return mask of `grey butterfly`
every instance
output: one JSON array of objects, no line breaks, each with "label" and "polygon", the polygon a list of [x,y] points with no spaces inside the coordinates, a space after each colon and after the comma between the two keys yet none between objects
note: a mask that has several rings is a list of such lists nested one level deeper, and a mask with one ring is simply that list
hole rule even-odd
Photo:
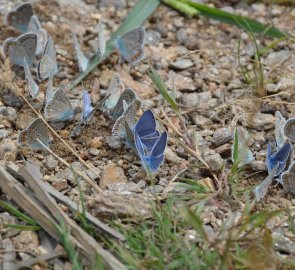
[{"label": "grey butterfly", "polygon": [[141,108],[141,101],[138,99],[137,99],[133,101],[124,112],[116,121],[114,125],[112,130],[112,134],[113,136],[121,138],[125,138],[126,136],[126,131],[125,127],[127,122],[129,128],[131,129],[134,127],[135,121],[136,112]]},{"label": "grey butterfly", "polygon": [[5,40],[2,49],[3,54],[5,58],[9,58],[11,63],[20,66],[24,67],[25,66],[24,59],[26,59],[26,61],[29,67],[33,65],[35,58],[35,53],[37,45],[37,38],[36,34],[32,33],[25,33],[16,38],[9,37],[9,38]]},{"label": "grey butterfly", "polygon": [[24,69],[25,73],[26,87],[28,91],[31,98],[35,99],[36,97],[39,93],[39,88],[38,84],[34,80],[29,67],[25,58],[24,57],[24,62],[25,64]]},{"label": "grey butterfly", "polygon": [[47,31],[43,28],[42,27],[39,21],[37,16],[33,15],[30,20],[29,23],[28,28],[28,32],[31,32],[36,34],[37,36],[37,42],[36,55],[41,55],[44,51],[47,43],[48,37]]},{"label": "grey butterfly", "polygon": [[79,69],[84,72],[87,68],[88,66],[89,60],[84,54],[81,48],[79,43],[78,42],[76,35],[73,31],[72,33],[72,36],[77,57]]},{"label": "grey butterfly", "polygon": [[286,123],[286,120],[279,111],[276,111],[275,114],[275,135],[276,143],[278,148],[282,147],[286,141],[286,137],[284,134],[284,127]]},{"label": "grey butterfly", "polygon": [[133,64],[137,63],[143,59],[144,57],[144,48],[145,34],[145,30],[144,28],[140,26],[124,34],[115,41],[115,45],[118,50],[119,50],[122,60],[125,60]]},{"label": "grey butterfly", "polygon": [[38,78],[41,82],[42,81],[54,75],[58,72],[58,68],[56,58],[56,53],[54,45],[52,38],[49,35],[47,41],[44,51],[43,55],[40,61],[38,62],[37,67],[37,72]]},{"label": "grey butterfly", "polygon": [[100,20],[98,24],[98,40],[97,55],[100,59],[105,54],[106,42],[105,36],[104,33],[104,29],[105,27],[101,20]]},{"label": "grey butterfly", "polygon": [[61,122],[73,119],[74,115],[74,112],[70,101],[66,94],[62,88],[59,88],[54,92],[52,97],[47,102],[44,109],[44,114],[46,119],[51,122]]},{"label": "grey butterfly", "polygon": [[23,33],[26,33],[28,29],[28,25],[31,17],[33,15],[33,11],[32,6],[31,4],[27,2],[28,3],[23,3],[19,5],[9,12],[7,14],[5,18],[5,22],[7,25],[11,25],[13,26]]},{"label": "grey butterfly", "polygon": [[109,96],[106,101],[105,101],[103,106],[105,110],[110,111],[115,107],[124,89],[124,85],[119,74],[117,73],[115,73],[112,78],[110,82],[108,90],[106,94],[106,96],[110,95]]},{"label": "grey butterfly", "polygon": [[19,145],[24,145],[29,147],[34,150],[43,150],[44,148],[43,144],[48,147],[49,145],[49,139],[48,130],[42,119],[38,118],[34,120],[33,120],[25,130],[21,131],[18,137],[17,141]]},{"label": "grey butterfly", "polygon": [[295,162],[293,162],[290,166],[287,172],[282,173],[281,178],[281,182],[286,192],[289,192],[295,194]]},{"label": "grey butterfly", "polygon": [[111,112],[112,119],[115,120],[121,116],[126,108],[136,99],[137,99],[137,97],[134,91],[130,88],[126,88],[121,95],[116,105],[112,111]]}]

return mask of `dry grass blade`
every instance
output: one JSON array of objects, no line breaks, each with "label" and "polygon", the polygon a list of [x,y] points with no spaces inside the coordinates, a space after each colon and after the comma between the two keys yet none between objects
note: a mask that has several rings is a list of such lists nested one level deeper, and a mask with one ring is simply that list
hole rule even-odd
[{"label": "dry grass blade", "polygon": [[71,234],[77,241],[85,250],[89,261],[90,259],[90,263],[94,263],[98,253],[102,258],[106,266],[111,269],[118,270],[122,269],[126,269],[126,267],[114,257],[111,253],[106,250],[93,238],[89,235],[71,219],[60,209],[52,197],[44,190],[42,186],[42,182],[38,175],[31,173],[34,169],[29,162],[26,167],[21,167],[19,172],[24,178],[34,192],[36,196],[46,207],[51,214],[56,220],[61,222],[65,224],[69,229]]}]

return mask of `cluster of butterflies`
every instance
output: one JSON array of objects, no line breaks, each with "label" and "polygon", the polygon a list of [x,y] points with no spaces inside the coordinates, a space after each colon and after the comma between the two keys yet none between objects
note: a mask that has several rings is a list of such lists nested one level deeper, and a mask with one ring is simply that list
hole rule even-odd
[{"label": "cluster of butterflies", "polygon": [[295,193],[295,161],[293,161],[293,156],[294,152],[293,145],[289,142],[295,142],[295,117],[286,120],[278,110],[275,114],[276,119],[275,124],[275,141],[269,141],[267,145],[267,154],[266,161],[268,173],[268,177],[259,185],[255,188],[255,196],[258,201],[262,199],[267,192],[268,188],[275,178],[284,188],[286,192]]},{"label": "cluster of butterflies", "polygon": [[[142,162],[143,166],[148,173],[156,173],[164,160],[164,153],[167,143],[167,132],[160,133],[157,129],[156,121],[153,112],[150,110],[145,111],[137,121],[135,120],[137,111],[141,108],[142,102],[131,88],[125,88],[123,83],[119,74],[115,73],[112,78],[105,99],[94,107],[91,104],[90,94],[86,91],[83,92],[83,104],[81,116],[81,120],[71,133],[71,137],[76,137],[81,134],[85,126],[89,123],[97,108],[101,105],[103,110],[111,117],[114,122],[112,133],[113,139],[125,139],[129,147],[133,148],[138,154]],[[47,128],[42,119],[37,118],[24,130],[19,133],[18,140],[18,144],[28,146],[34,150],[40,150],[44,149],[44,145],[49,147],[49,137]],[[55,110],[59,109],[58,116],[58,121],[64,121],[73,118],[74,114],[69,99],[61,94],[63,91],[59,89],[60,93],[58,99],[54,104],[57,108]]]},{"label": "cluster of butterflies", "polygon": [[[19,30],[22,34],[16,38],[9,37],[5,41],[2,48],[2,52],[5,58],[9,58],[10,63],[24,68],[27,88],[30,96],[35,99],[39,92],[39,87],[32,75],[30,68],[34,67],[39,81],[49,79],[43,109],[45,119],[50,123],[64,122],[73,119],[75,114],[70,101],[64,90],[60,87],[55,89],[53,85],[53,77],[58,71],[55,48],[52,39],[40,23],[37,16],[33,12],[32,5],[26,2],[9,11],[5,18],[5,22]],[[153,173],[157,171],[164,160],[164,153],[167,142],[167,132],[160,133],[156,128],[156,122],[152,111],[148,110],[135,122],[136,113],[141,107],[141,102],[136,96],[135,92],[129,88],[125,89],[120,76],[116,73],[111,80],[107,94],[103,101],[93,107],[88,92],[84,91],[82,95],[83,105],[80,121],[75,127],[71,134],[72,138],[79,136],[92,118],[96,109],[102,105],[104,111],[106,111],[115,122],[111,133],[115,138],[125,139],[128,145],[136,150],[142,162],[144,168],[149,172]],[[134,64],[142,60],[144,56],[145,28],[138,27],[115,39],[114,44],[121,54],[121,60]],[[43,150],[44,146],[49,147],[50,141],[48,130],[42,119],[38,118],[31,122],[27,128],[19,133],[18,140],[19,145],[25,145],[34,150]],[[90,61],[84,54],[78,42],[76,35],[72,33],[74,45],[80,70],[85,71]],[[104,35],[104,24],[98,23],[99,41],[95,56],[102,58],[105,53],[106,43]]]},{"label": "cluster of butterflies", "polygon": [[[275,141],[269,141],[267,145],[267,152],[266,163],[268,171],[268,177],[264,180],[256,187],[254,192],[256,200],[259,201],[265,196],[270,185],[274,179],[282,185],[286,191],[286,192],[295,193],[295,161],[293,161],[294,150],[293,145],[289,142],[295,142],[295,117],[286,120],[278,110],[275,114]],[[240,165],[242,166],[247,164],[254,159],[253,154],[241,136],[238,142],[239,146],[238,146]]]}]

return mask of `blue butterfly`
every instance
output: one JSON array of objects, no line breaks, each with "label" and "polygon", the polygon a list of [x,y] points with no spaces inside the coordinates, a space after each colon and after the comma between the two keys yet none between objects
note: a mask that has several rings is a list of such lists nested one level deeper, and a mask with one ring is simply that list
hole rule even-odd
[{"label": "blue butterfly", "polygon": [[81,118],[82,118],[81,121],[85,123],[89,123],[87,122],[89,121],[91,116],[94,109],[93,105],[92,107],[91,104],[91,98],[88,92],[86,91],[84,91],[83,94],[83,106]]},{"label": "blue butterfly", "polygon": [[156,129],[156,121],[153,112],[150,110],[146,110],[143,114],[139,119],[136,124],[134,128],[134,132],[137,133],[142,143],[144,148],[149,151],[151,150],[159,138],[160,134]]},{"label": "blue butterfly", "polygon": [[[34,120],[33,120],[25,130],[21,131],[19,135],[18,136],[17,141],[19,145],[25,145],[29,147],[34,150],[43,150],[44,148],[43,144],[48,147],[49,145],[49,137],[47,128],[43,121],[39,118],[38,118]],[[41,141],[42,143],[39,142]]]},{"label": "blue butterfly", "polygon": [[35,59],[35,53],[37,45],[37,35],[33,33],[25,33],[16,38],[14,38],[10,37],[5,40],[4,43],[2,47],[2,51],[5,58],[9,58],[11,63],[20,66],[25,67],[24,58],[30,68],[32,66]]},{"label": "blue butterfly", "polygon": [[295,117],[291,117],[293,118],[289,118],[286,122],[284,126],[284,134],[290,141],[295,142]]},{"label": "blue butterfly", "polygon": [[156,142],[151,150],[152,151],[146,151],[141,140],[137,132],[134,133],[135,139],[135,145],[139,156],[142,162],[143,166],[147,172],[153,173],[157,172],[159,168],[164,161],[164,153],[167,143],[168,136],[166,131],[160,135],[160,136]]},{"label": "blue butterfly", "polygon": [[293,151],[293,146],[289,143],[285,143],[281,148],[277,149],[274,150],[274,144],[270,141],[269,140],[267,147],[267,164],[268,172],[270,175],[274,167],[278,164],[279,164],[277,170],[274,174],[274,176],[278,176],[279,175],[284,171],[285,167],[290,155]]},{"label": "blue butterfly", "polygon": [[30,19],[33,15],[33,11],[32,6],[30,3],[22,3],[6,14],[5,21],[7,25],[11,25],[13,26],[23,33],[27,32]]},{"label": "blue butterfly", "polygon": [[115,40],[115,45],[118,50],[119,50],[122,60],[125,60],[133,64],[140,62],[144,57],[144,48],[145,34],[145,30],[144,28],[140,26],[122,35],[122,36]]}]

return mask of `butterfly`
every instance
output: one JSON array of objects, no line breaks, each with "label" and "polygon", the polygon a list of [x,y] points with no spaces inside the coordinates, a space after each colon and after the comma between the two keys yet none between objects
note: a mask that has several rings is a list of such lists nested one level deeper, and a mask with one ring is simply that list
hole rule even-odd
[{"label": "butterfly", "polygon": [[105,27],[103,23],[101,22],[103,21],[99,21],[98,26],[98,44],[97,53],[96,53],[99,58],[102,58],[105,53],[106,46],[106,42],[104,34],[104,27]]},{"label": "butterfly", "polygon": [[121,57],[123,61],[125,60],[133,64],[140,62],[144,57],[144,49],[145,33],[145,29],[141,26],[140,26],[124,34],[120,37],[115,40],[115,45],[118,50],[119,50]]},{"label": "butterfly", "polygon": [[108,111],[111,111],[116,105],[124,89],[124,85],[119,74],[117,73],[115,73],[112,78],[110,82],[106,96],[110,95],[109,96],[105,101],[103,105],[104,109]]},{"label": "butterfly", "polygon": [[274,178],[280,164],[278,163],[277,163],[266,178],[257,186],[256,187],[254,191],[256,201],[260,201],[266,194],[270,185],[272,182]]},{"label": "butterfly", "polygon": [[120,117],[127,108],[137,97],[134,91],[130,88],[126,88],[122,93],[120,96],[118,101],[112,111],[111,109],[110,115],[112,116],[113,120],[115,120]]},{"label": "butterfly", "polygon": [[89,60],[85,55],[82,50],[79,43],[78,42],[76,34],[73,32],[72,31],[72,36],[77,57],[79,69],[84,72],[87,68],[88,66]]},{"label": "butterfly", "polygon": [[123,138],[127,137],[126,136],[126,132],[125,127],[126,126],[125,121],[128,125],[128,126],[133,128],[135,121],[136,112],[140,109],[141,105],[141,102],[138,98],[131,103],[123,113],[116,121],[112,129],[112,135],[116,137]]},{"label": "butterfly", "polygon": [[52,99],[47,100],[44,110],[44,114],[46,119],[51,122],[61,122],[73,119],[74,115],[74,112],[70,101],[66,94],[62,88],[58,88],[53,94],[51,98]]},{"label": "butterfly", "polygon": [[39,118],[33,120],[26,129],[20,132],[18,136],[17,141],[19,145],[25,145],[30,147],[31,149],[36,150],[40,150],[44,149],[44,146],[39,142],[41,141],[45,146],[49,147],[49,137],[47,128],[43,121]]},{"label": "butterfly", "polygon": [[151,150],[159,138],[160,134],[158,130],[156,128],[156,121],[153,112],[150,110],[146,110],[136,123],[134,128],[134,132],[138,134],[139,137],[144,148],[149,151]]},{"label": "butterfly", "polygon": [[25,74],[26,86],[28,91],[31,98],[35,99],[36,97],[39,93],[39,88],[38,84],[34,80],[29,67],[27,63],[26,58],[24,58],[24,68]]},{"label": "butterfly", "polygon": [[134,133],[135,139],[135,145],[139,156],[142,162],[143,166],[148,173],[155,173],[159,168],[164,161],[164,153],[167,143],[168,136],[166,131],[161,134],[151,150],[152,151],[147,151],[145,150],[141,140],[137,132]]},{"label": "butterfly", "polygon": [[42,81],[54,75],[58,72],[58,68],[56,58],[56,53],[54,45],[52,38],[49,35],[48,38],[41,60],[38,62],[37,67],[37,72],[38,78],[41,82]]},{"label": "butterfly", "polygon": [[33,12],[32,5],[29,3],[22,3],[6,14],[5,20],[5,24],[14,26],[14,27],[23,33],[26,33],[28,29],[28,25],[31,17],[33,16]]},{"label": "butterfly", "polygon": [[293,118],[289,118],[286,122],[284,128],[284,135],[293,142],[295,142],[295,117],[291,117]]},{"label": "butterfly", "polygon": [[31,67],[32,66],[35,59],[35,53],[37,45],[37,38],[36,34],[32,33],[25,33],[16,38],[8,37],[4,42],[2,49],[3,54],[5,58],[9,58],[11,63],[20,66],[24,67],[25,66],[24,59],[25,58],[29,67]]},{"label": "butterfly", "polygon": [[286,138],[284,134],[284,128],[286,121],[285,119],[279,111],[276,111],[275,114],[275,136],[277,147],[282,147],[286,141]]},{"label": "butterfly", "polygon": [[[239,168],[251,162],[254,158],[253,154],[249,147],[248,146],[246,141],[245,134],[243,131],[243,130],[236,129],[235,132],[234,145],[233,143],[232,150],[232,159],[233,163],[237,163]],[[236,147],[237,145],[237,149]]]},{"label": "butterfly", "polygon": [[28,26],[28,32],[31,32],[36,34],[37,36],[37,42],[36,55],[41,55],[43,52],[45,48],[47,43],[48,37],[47,31],[43,28],[42,27],[36,15],[32,15],[34,16],[31,16]]},{"label": "butterfly", "polygon": [[94,110],[94,107],[91,106],[91,98],[88,92],[86,91],[84,91],[83,94],[83,105],[81,117],[81,122],[89,123],[88,122]]},{"label": "butterfly", "polygon": [[273,142],[269,141],[267,147],[267,163],[268,173],[270,174],[273,169],[276,165],[276,164],[280,164],[279,165],[274,175],[275,176],[277,176],[281,174],[284,170],[286,166],[286,162],[287,162],[289,157],[292,152],[293,147],[290,143],[286,143],[281,147],[277,149],[275,149],[274,144]]},{"label": "butterfly", "polygon": [[283,172],[281,176],[281,181],[283,186],[286,191],[291,193],[295,193],[295,162],[293,162],[290,166],[287,172]]}]

